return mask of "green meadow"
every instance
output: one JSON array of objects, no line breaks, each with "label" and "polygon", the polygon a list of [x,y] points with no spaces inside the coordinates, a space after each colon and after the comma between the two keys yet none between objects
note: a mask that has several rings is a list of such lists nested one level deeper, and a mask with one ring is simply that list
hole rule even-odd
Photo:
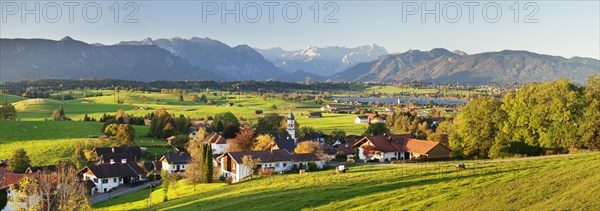
[{"label": "green meadow", "polygon": [[146,189],[94,205],[98,210],[235,210],[239,209],[258,210],[426,210],[569,210],[594,210],[600,207],[600,152],[535,159],[518,159],[501,162],[465,162],[467,169],[460,171],[453,166],[456,162],[386,165],[364,165],[352,166],[349,173],[335,174],[332,169],[300,175],[294,174],[256,178],[229,185],[222,183],[203,184],[197,185],[197,191],[182,181],[176,187],[169,190],[169,201],[162,203],[163,193],[162,187],[158,186],[154,190]]}]

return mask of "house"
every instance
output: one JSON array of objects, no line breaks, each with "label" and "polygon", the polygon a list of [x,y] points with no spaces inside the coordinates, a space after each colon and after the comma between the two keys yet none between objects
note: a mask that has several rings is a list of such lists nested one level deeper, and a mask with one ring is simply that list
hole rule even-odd
[{"label": "house", "polygon": [[327,104],[326,107],[329,111],[337,110],[337,105],[335,104]]},{"label": "house", "polygon": [[277,150],[281,149],[285,150],[290,153],[293,153],[296,146],[295,140],[291,139],[278,139],[280,140],[276,140],[270,144],[264,149],[267,150]]},{"label": "house", "polygon": [[386,117],[384,116],[377,116],[373,117],[371,120],[370,118],[370,123],[372,124],[381,123],[385,123],[386,121]]},{"label": "house", "polygon": [[125,162],[138,162],[143,154],[141,148],[138,146],[128,146],[124,147],[98,147],[93,150],[97,160],[101,163],[110,163],[111,159],[115,162],[123,162],[123,159],[126,159]]},{"label": "house", "polygon": [[336,109],[337,113],[351,113],[357,109],[353,107],[341,107],[343,108],[338,108]]},{"label": "house", "polygon": [[161,168],[171,174],[172,173],[177,173],[184,172],[189,166],[190,155],[186,152],[179,152],[175,151],[177,152],[168,152],[164,155],[158,160],[162,162]]},{"label": "house", "polygon": [[361,115],[356,117],[355,116],[354,123],[358,124],[369,123],[369,118],[367,116]]},{"label": "house", "polygon": [[86,181],[89,185],[91,187],[90,194],[100,193],[104,193],[118,186],[126,184],[134,180],[141,179],[145,178],[146,173],[137,163],[131,162],[125,163],[118,163],[94,165],[88,165],[78,172],[82,175],[82,181]]},{"label": "house", "polygon": [[[6,189],[6,201],[10,202],[15,200],[15,198],[20,198],[18,191],[12,188],[19,188],[17,184],[19,182],[25,177],[36,179],[36,174],[25,174],[7,173],[3,179],[0,183],[0,190]],[[40,198],[36,195],[32,195],[27,197],[27,202],[19,200],[18,202],[14,203],[7,203],[5,207],[1,211],[24,210],[28,210],[28,205],[34,205],[40,203]],[[15,205],[19,207],[15,209]]]},{"label": "house", "polygon": [[[309,162],[314,162],[320,168],[322,168],[324,164],[314,153],[306,154],[291,154],[287,151],[282,149],[275,149],[271,150],[254,151],[238,152],[228,152],[217,158],[220,160],[221,166],[222,176],[229,177],[230,175],[233,179],[233,182],[237,182],[248,177],[252,174],[262,170],[270,169],[274,172],[282,172],[291,170],[292,166],[302,164],[306,167]],[[249,156],[253,159],[260,159],[260,161],[254,170],[252,167],[243,164],[243,159],[245,156]]]},{"label": "house", "polygon": [[320,118],[322,117],[322,113],[320,112],[310,112],[307,116],[307,118]]},{"label": "house", "polygon": [[144,126],[151,126],[152,120],[147,118],[145,118],[144,121]]},{"label": "house", "polygon": [[228,147],[226,141],[226,139],[218,133],[212,133],[204,139],[204,142],[210,143],[212,148],[212,153],[215,154],[220,154],[224,153],[227,149]]},{"label": "house", "polygon": [[333,148],[336,152],[343,152],[345,155],[346,153],[347,158],[353,157],[355,154],[355,148],[353,148],[355,141],[346,141],[346,143],[341,144],[337,144],[333,146]]},{"label": "house", "polygon": [[30,174],[40,172],[55,172],[56,170],[56,165],[51,165],[47,166],[37,166],[33,167],[33,166],[26,169],[25,173],[28,174]]},{"label": "house", "polygon": [[[444,159],[449,158],[452,151],[449,148],[438,142],[413,139],[412,134],[401,134],[399,135],[388,135],[368,136],[363,138],[354,144],[353,147],[359,149],[359,158],[366,161],[369,160],[379,160],[379,162],[387,162],[401,159],[405,160],[422,159]],[[367,146],[374,146],[374,151],[372,157],[366,157],[363,153],[363,149]]]},{"label": "house", "polygon": [[171,136],[166,138],[168,144],[171,145],[172,145],[173,140],[177,139],[176,138],[176,136]]}]

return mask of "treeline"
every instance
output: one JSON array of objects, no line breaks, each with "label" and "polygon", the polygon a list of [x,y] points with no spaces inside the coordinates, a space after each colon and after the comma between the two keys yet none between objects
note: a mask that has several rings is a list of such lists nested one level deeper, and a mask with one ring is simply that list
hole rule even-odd
[{"label": "treeline", "polygon": [[454,122],[454,131],[450,135],[450,144],[458,156],[476,157],[483,158],[487,157],[496,158],[520,155],[534,155],[564,153],[572,150],[583,149],[589,149],[596,150],[600,148],[600,99],[600,75],[594,75],[589,78],[586,86],[579,86],[566,79],[526,86],[522,88],[513,94],[508,94],[502,100],[484,97],[472,99],[468,105],[462,110]]},{"label": "treeline", "polygon": [[25,91],[29,89],[33,96],[48,97],[47,91],[52,90],[92,89],[104,89],[106,90],[118,88],[121,90],[127,90],[134,89],[140,91],[146,91],[159,92],[163,89],[188,89],[198,92],[207,89],[230,91],[249,91],[261,93],[278,92],[293,90],[337,91],[342,90],[362,90],[366,88],[365,84],[357,82],[316,82],[296,83],[272,81],[225,81],[221,82],[217,81],[158,81],[146,82],[125,80],[105,79],[82,79],[78,80],[72,79],[41,79],[39,80],[29,80],[14,82],[6,82],[2,85],[1,89],[10,94],[17,95],[22,95]]}]

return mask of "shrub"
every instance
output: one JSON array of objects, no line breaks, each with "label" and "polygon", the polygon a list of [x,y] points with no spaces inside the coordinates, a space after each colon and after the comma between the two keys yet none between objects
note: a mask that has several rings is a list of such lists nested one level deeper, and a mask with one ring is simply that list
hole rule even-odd
[{"label": "shrub", "polygon": [[336,159],[340,159],[342,160],[347,158],[346,154],[344,152],[340,151],[338,151],[337,153],[336,151],[335,157]]},{"label": "shrub", "polygon": [[308,170],[311,171],[317,171],[319,169],[316,163],[314,162],[310,162],[306,165],[308,166]]},{"label": "shrub", "polygon": [[231,185],[233,181],[233,178],[230,176],[226,178],[225,181],[226,184]]}]

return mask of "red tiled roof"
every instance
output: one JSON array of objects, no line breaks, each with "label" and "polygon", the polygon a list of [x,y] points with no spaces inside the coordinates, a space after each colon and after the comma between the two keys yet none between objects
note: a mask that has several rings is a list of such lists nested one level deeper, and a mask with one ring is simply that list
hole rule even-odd
[{"label": "red tiled roof", "polygon": [[404,151],[411,152],[422,154],[427,154],[428,152],[439,144],[441,143],[437,142],[429,141],[415,139],[411,139],[405,144],[403,152]]},{"label": "red tiled roof", "polygon": [[23,177],[28,176],[30,176],[30,174],[22,174],[10,173],[6,173],[0,182],[0,189],[2,189],[7,188],[7,187],[20,181]]},{"label": "red tiled roof", "polygon": [[438,142],[429,141],[414,139],[411,134],[400,134],[398,135],[393,135],[385,136],[381,135],[377,136],[368,136],[362,139],[355,143],[353,147],[357,147],[363,144],[368,141],[375,146],[378,151],[385,152],[392,152],[401,151],[412,152],[422,154],[426,154],[440,143]]},{"label": "red tiled roof", "polygon": [[204,139],[205,142],[217,144],[226,144],[226,139],[218,133],[213,133]]}]

